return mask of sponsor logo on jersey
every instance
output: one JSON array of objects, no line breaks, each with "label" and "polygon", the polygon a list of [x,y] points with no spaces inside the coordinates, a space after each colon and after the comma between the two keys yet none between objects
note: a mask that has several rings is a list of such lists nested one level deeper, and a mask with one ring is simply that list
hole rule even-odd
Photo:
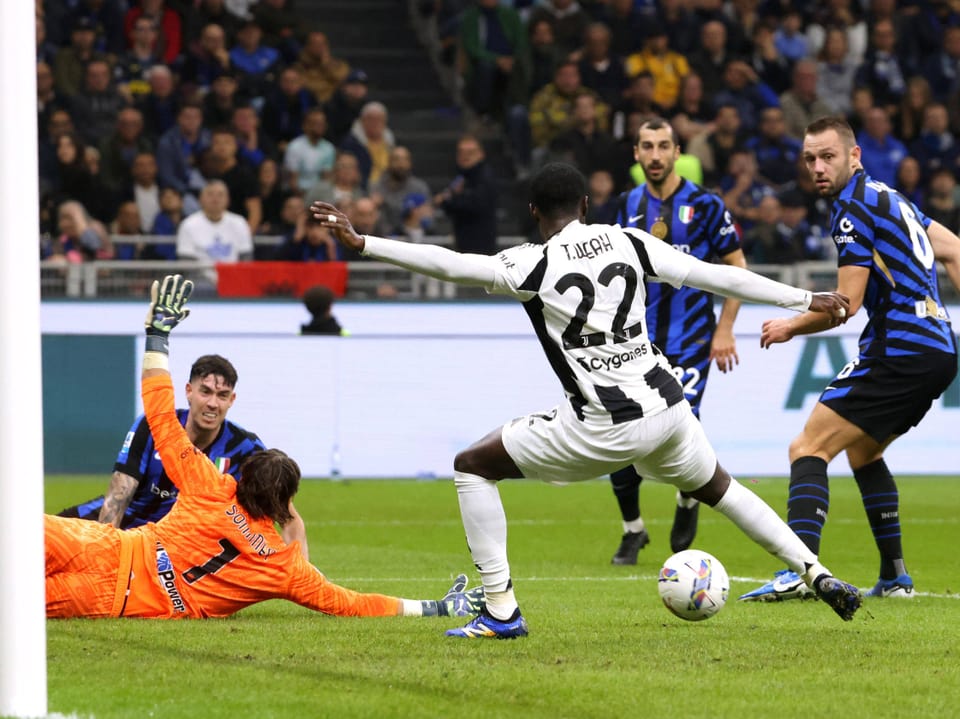
[{"label": "sponsor logo on jersey", "polygon": [[618,369],[626,363],[638,358],[646,355],[649,351],[647,344],[643,344],[628,352],[622,353],[606,357],[576,357],[574,358],[583,368],[589,372],[614,369]]},{"label": "sponsor logo on jersey", "polygon": [[185,605],[176,585],[173,567],[166,550],[158,543],[156,547],[156,557],[158,578],[164,590],[170,599],[175,612],[182,613],[186,611]]},{"label": "sponsor logo on jersey", "polygon": [[842,235],[833,237],[835,244],[849,244],[855,242],[855,238],[849,235]]},{"label": "sponsor logo on jersey", "polygon": [[154,459],[158,461],[161,461],[161,456],[158,450],[154,454]]},{"label": "sponsor logo on jersey", "polygon": [[678,217],[680,221],[684,224],[688,224],[693,219],[694,215],[694,210],[693,206],[689,205],[680,205],[678,212]]},{"label": "sponsor logo on jersey", "polygon": [[151,493],[157,495],[162,499],[166,499],[171,497],[175,497],[177,493],[176,489],[170,490],[162,490],[156,483],[150,484],[150,489]]},{"label": "sponsor logo on jersey", "polygon": [[126,436],[121,449],[121,452],[127,452],[131,447],[134,436],[134,431],[129,431]]},{"label": "sponsor logo on jersey", "polygon": [[839,228],[842,233],[848,234],[854,231],[854,226],[851,220],[847,217],[843,217],[839,224]]},{"label": "sponsor logo on jersey", "polygon": [[644,214],[639,214],[628,218],[628,223],[631,224],[635,224],[642,220],[644,218]]}]

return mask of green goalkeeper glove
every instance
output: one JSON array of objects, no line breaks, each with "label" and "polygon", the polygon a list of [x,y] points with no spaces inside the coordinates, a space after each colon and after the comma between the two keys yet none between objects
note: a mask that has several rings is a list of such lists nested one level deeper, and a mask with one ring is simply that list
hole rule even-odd
[{"label": "green goalkeeper glove", "polygon": [[443,598],[439,600],[422,602],[424,616],[452,616],[461,617],[479,614],[485,604],[483,586],[466,589],[468,581],[466,574],[459,574]]},{"label": "green goalkeeper glove", "polygon": [[161,281],[153,281],[151,288],[151,301],[145,321],[146,335],[146,351],[168,353],[168,339],[170,331],[187,317],[190,311],[185,305],[194,287],[193,282],[185,279],[180,275],[167,275]]}]

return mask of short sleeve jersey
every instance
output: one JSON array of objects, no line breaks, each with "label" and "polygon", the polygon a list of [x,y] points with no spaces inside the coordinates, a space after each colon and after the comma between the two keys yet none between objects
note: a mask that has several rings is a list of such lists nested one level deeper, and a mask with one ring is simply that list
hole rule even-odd
[{"label": "short sleeve jersey", "polygon": [[497,276],[490,292],[511,296],[522,301],[542,347],[575,412],[581,420],[603,425],[617,424],[659,412],[683,400],[682,389],[660,352],[652,346],[646,328],[644,278],[649,277],[678,287],[686,277],[693,260],[645,232],[606,225],[587,225],[574,221],[543,245],[526,244],[506,250],[497,255]]},{"label": "short sleeve jersey", "polygon": [[863,305],[869,318],[859,342],[861,357],[899,356],[939,352],[956,353],[956,343],[948,315],[940,300],[933,248],[926,231],[932,222],[916,206],[897,191],[871,178],[864,171],[857,171],[834,202],[831,223],[831,234],[838,251],[838,266],[860,266],[870,269]]},{"label": "short sleeve jersey", "polygon": [[[622,227],[635,227],[652,234],[675,249],[704,261],[712,261],[740,249],[739,237],[731,216],[721,198],[684,178],[675,192],[662,200],[652,195],[644,184],[629,191],[616,220]],[[651,284],[647,286],[646,317],[651,341],[672,359],[682,358],[691,353],[694,345],[709,344],[716,324],[711,293],[692,287],[675,287],[665,284]]]},{"label": "short sleeve jersey", "polygon": [[[169,512],[177,497],[177,488],[166,474],[145,417],[140,415],[127,434],[113,469],[137,479],[138,485],[120,524],[122,530],[157,521]],[[242,461],[252,453],[266,448],[257,435],[230,421],[225,421],[213,442],[202,450],[214,463],[220,471],[237,479]],[[185,426],[188,413],[184,408],[176,411],[181,426]]]}]

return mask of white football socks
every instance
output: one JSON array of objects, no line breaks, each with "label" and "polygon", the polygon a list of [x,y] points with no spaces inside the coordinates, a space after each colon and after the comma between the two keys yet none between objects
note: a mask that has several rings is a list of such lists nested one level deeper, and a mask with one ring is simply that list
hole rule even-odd
[{"label": "white football socks", "polygon": [[794,571],[803,577],[811,586],[814,579],[821,574],[830,573],[818,563],[817,558],[772,508],[750,490],[732,478],[729,488],[714,508],[732,521],[748,536],[769,552],[782,560]]},{"label": "white football socks", "polygon": [[642,516],[632,521],[623,521],[623,528],[625,533],[630,533],[639,534],[645,530],[645,525]]},{"label": "white football socks", "polygon": [[469,548],[474,562],[478,569],[484,589],[487,610],[494,618],[507,620],[518,607],[510,581],[510,573],[506,546],[507,534],[506,519],[496,482],[476,475],[455,471],[454,482],[457,489],[461,514]]}]

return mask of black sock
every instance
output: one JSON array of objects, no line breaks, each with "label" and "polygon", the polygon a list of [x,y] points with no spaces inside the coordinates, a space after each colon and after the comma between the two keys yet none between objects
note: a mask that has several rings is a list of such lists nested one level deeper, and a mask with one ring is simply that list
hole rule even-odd
[{"label": "black sock", "polygon": [[827,472],[827,464],[822,458],[807,455],[796,460],[791,465],[791,473],[788,503],[788,525],[814,554],[819,554],[820,543],[823,526],[826,520],[829,506],[829,494]]},{"label": "black sock", "polygon": [[881,556],[880,579],[893,579],[905,572],[899,518],[899,500],[897,486],[883,458],[853,471],[858,485],[868,520]]},{"label": "black sock", "polygon": [[610,477],[614,493],[617,499],[622,517],[625,522],[634,521],[640,517],[639,500],[639,487],[642,479],[631,465],[612,473]]}]

